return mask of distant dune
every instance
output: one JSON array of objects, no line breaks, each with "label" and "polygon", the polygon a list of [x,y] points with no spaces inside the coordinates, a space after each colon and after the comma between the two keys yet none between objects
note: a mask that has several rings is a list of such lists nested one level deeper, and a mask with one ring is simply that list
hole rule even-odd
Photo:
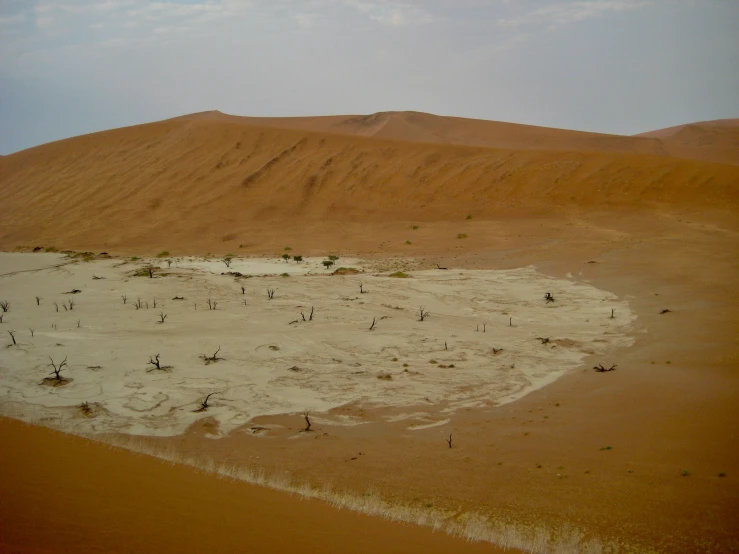
[{"label": "distant dune", "polygon": [[676,210],[735,209],[739,198],[739,167],[656,153],[659,144],[716,157],[728,152],[734,126],[718,146],[682,135],[695,132],[690,125],[666,140],[602,135],[511,124],[450,118],[407,112],[309,118],[242,118],[209,112],[164,121],[86,135],[31,148],[0,159],[0,246],[7,248],[31,242],[108,245],[201,244],[206,236],[215,246],[226,236],[253,228],[298,227],[309,221],[365,222],[458,220],[473,209],[478,217],[536,215],[620,208],[630,210],[661,209]]}]

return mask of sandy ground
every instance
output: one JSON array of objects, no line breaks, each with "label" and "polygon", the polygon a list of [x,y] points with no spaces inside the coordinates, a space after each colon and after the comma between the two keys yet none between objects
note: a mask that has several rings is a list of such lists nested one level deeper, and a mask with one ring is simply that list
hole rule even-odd
[{"label": "sandy ground", "polygon": [[[700,123],[656,139],[592,136],[394,113],[359,121],[270,122],[271,127],[207,115],[106,132],[43,146],[0,159],[0,248],[27,252],[35,246],[106,252],[116,256],[191,255],[277,257],[286,250],[319,259],[331,252],[371,264],[361,277],[324,277],[287,263],[294,276],[245,278],[247,306],[233,276],[210,275],[213,263],[183,262],[171,277],[128,277],[110,260],[2,278],[20,289],[34,280],[64,283],[65,287],[27,292],[13,304],[2,329],[40,317],[32,342],[27,328],[16,329],[20,345],[1,352],[15,378],[14,402],[3,401],[4,410],[58,401],[61,393],[87,382],[87,394],[103,396],[93,383],[142,383],[142,396],[124,392],[114,417],[102,409],[84,418],[70,397],[59,405],[17,414],[29,418],[45,410],[67,414],[44,422],[50,426],[80,421],[76,432],[91,431],[98,421],[127,421],[127,432],[149,432],[165,414],[134,423],[131,407],[152,410],[156,388],[191,371],[210,373],[192,388],[182,379],[171,417],[154,438],[139,434],[127,446],[234,476],[307,494],[328,489],[361,510],[377,498],[375,513],[401,514],[407,521],[452,523],[470,535],[502,544],[515,535],[523,546],[538,552],[738,552],[739,452],[735,428],[739,413],[738,174],[735,126]],[[94,361],[68,355],[70,383],[54,390],[37,385],[47,371],[44,349],[68,349],[77,341]],[[146,373],[149,350],[118,351],[116,364],[99,348],[116,333],[136,344],[167,347],[171,374]],[[38,486],[3,472],[0,483],[19,500],[13,529],[32,529]],[[36,456],[20,459],[25,476],[43,475],[54,464],[52,436],[17,432],[13,444],[42,444]],[[79,471],[67,481],[39,484],[51,502],[99,502]],[[153,302],[153,292],[174,281],[189,305],[163,297],[156,310],[124,306],[110,287],[142,287],[142,302]],[[242,364],[253,388],[242,387],[237,395],[215,395],[207,413],[192,413],[204,393],[231,382],[211,379],[219,373],[230,375]],[[245,426],[232,416],[238,398],[273,405],[282,390],[285,413],[255,415]],[[498,291],[531,290],[518,305],[529,320],[508,330]],[[326,358],[348,362],[355,353],[369,374],[345,378]],[[421,398],[412,383],[455,400],[398,406],[392,400]],[[588,323],[568,309],[586,310],[586,295],[611,295]],[[361,341],[343,345],[335,332],[308,347],[294,339],[312,336],[321,325]],[[310,388],[310,380],[339,375],[347,396],[339,406],[333,387]],[[503,373],[498,361],[514,354],[542,367],[531,373],[516,360],[515,373]],[[493,360],[493,383],[470,379],[467,390],[448,375],[474,377]],[[49,311],[72,288],[80,288],[73,313]],[[589,343],[613,329],[602,325],[626,325],[603,351]],[[389,310],[374,298],[380,293],[414,305],[406,310]],[[270,308],[280,315],[254,330],[249,315]],[[85,529],[90,544],[110,545],[101,525]],[[93,266],[107,279],[63,279]],[[415,277],[401,283],[378,275],[402,268]],[[199,357],[220,346],[224,360],[207,366]],[[110,462],[128,476],[139,471],[117,454]],[[218,311],[200,312],[208,293],[219,293]],[[210,320],[230,342],[197,331]],[[386,341],[392,348],[373,356],[361,345]],[[432,315],[421,324],[413,314],[421,298]],[[314,304],[316,321],[288,325]],[[370,332],[369,309],[389,318]],[[441,358],[441,340],[466,361]],[[496,276],[517,275],[526,286],[512,288]],[[277,352],[254,336],[278,334]],[[128,489],[143,495],[150,483],[128,480]],[[314,410],[313,428],[307,434],[301,411]],[[190,333],[185,347],[170,335],[176,328]],[[560,342],[548,350],[532,338],[548,336]],[[211,509],[225,521],[235,513],[227,505]],[[265,284],[274,280],[277,294],[268,306]],[[609,374],[591,371],[597,363],[619,366]],[[125,443],[128,435],[107,433],[97,438]],[[80,509],[66,521],[74,527],[86,521]],[[461,278],[486,288],[461,292]],[[438,302],[426,301],[431,290],[449,291]],[[505,403],[507,386],[526,395]],[[452,282],[436,283],[438,262]],[[403,334],[410,346],[402,352],[393,338]],[[300,290],[333,300],[319,305]],[[555,295],[557,305],[542,304],[545,290]],[[155,322],[165,302],[168,316],[164,325]],[[83,468],[82,453],[64,450]],[[369,294],[358,293],[358,279],[368,284]],[[545,385],[570,363],[579,365]],[[169,434],[196,418],[182,435]],[[548,331],[552,321],[569,332]],[[616,300],[616,321],[606,320]],[[489,321],[485,334],[472,328]],[[131,526],[150,524],[133,516]],[[17,373],[26,358],[28,375]]]},{"label": "sandy ground", "polygon": [[[115,259],[85,261],[56,254],[0,253],[0,294],[11,303],[2,327],[16,336],[0,354],[0,387],[3,412],[34,422],[58,420],[57,428],[79,433],[112,432],[152,435],[178,435],[204,416],[215,420],[224,434],[261,416],[309,411],[323,426],[363,424],[367,418],[326,413],[350,403],[364,408],[391,407],[404,410],[385,417],[417,430],[450,423],[449,416],[464,408],[491,407],[511,402],[580,366],[586,356],[596,356],[610,368],[613,349],[628,347],[637,328],[627,302],[575,279],[553,279],[528,268],[513,270],[409,270],[418,262],[337,260],[363,273],[355,275],[330,275],[317,258],[289,263],[273,259],[234,259],[227,268],[223,262],[191,259],[126,261]],[[42,381],[61,360],[68,360],[61,380]],[[392,278],[376,269],[406,267],[408,278]],[[207,411],[198,408],[209,393],[214,393]],[[424,408],[443,405],[444,409],[432,417]],[[159,353],[161,371],[148,361]],[[144,269],[149,266],[158,268],[151,279]],[[420,322],[420,308],[430,313]]]},{"label": "sandy ground", "polygon": [[[3,553],[54,552],[149,552],[290,553],[298,551],[330,553],[423,552],[495,553],[503,551],[483,543],[472,543],[421,527],[387,521],[329,507],[325,503],[307,499],[299,500],[287,494],[207,475],[186,466],[165,464],[153,459],[42,428],[32,428],[16,421],[0,418],[0,437],[4,451],[0,459],[0,495],[0,549]],[[53,460],[53,471],[28,471],[40,459]]]}]

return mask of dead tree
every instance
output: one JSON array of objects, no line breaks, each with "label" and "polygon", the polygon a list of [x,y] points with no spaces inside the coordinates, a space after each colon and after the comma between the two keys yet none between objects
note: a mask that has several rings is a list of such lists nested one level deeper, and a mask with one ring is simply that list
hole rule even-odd
[{"label": "dead tree", "polygon": [[445,350],[448,350],[447,342],[446,341],[444,342]]},{"label": "dead tree", "polygon": [[361,282],[359,285],[360,290],[360,294],[366,293],[370,291],[367,291],[363,290],[363,285]]},{"label": "dead tree", "polygon": [[608,368],[604,367],[602,364],[598,364],[598,365],[593,367],[593,369],[597,372],[607,372],[615,370],[617,366],[618,365],[614,364]]},{"label": "dead tree", "polygon": [[139,297],[134,305],[137,310],[142,308],[143,306],[143,304],[140,298]]},{"label": "dead tree", "polygon": [[209,308],[209,310],[216,310],[217,306],[217,301],[211,300],[209,297],[207,300],[207,304]]},{"label": "dead tree", "polygon": [[670,313],[672,311],[669,309],[664,309],[660,311],[660,314]]},{"label": "dead tree", "polygon": [[54,369],[49,373],[54,375],[54,377],[57,381],[61,381],[63,379],[60,375],[61,371],[67,368],[67,357],[65,357],[63,361],[56,365],[51,357],[50,358],[51,364],[46,364]]},{"label": "dead tree", "polygon": [[306,426],[304,430],[304,432],[306,432],[310,431],[311,427],[311,423],[309,417],[309,412],[307,411],[302,414],[303,415],[306,422]]},{"label": "dead tree", "polygon": [[157,307],[157,303],[156,299],[153,299],[153,308],[156,308]]},{"label": "dead tree", "polygon": [[512,326],[512,317],[509,317],[509,326],[513,327]]},{"label": "dead tree", "polygon": [[246,294],[245,293],[245,286],[242,285],[241,287],[242,295]]},{"label": "dead tree", "polygon": [[420,307],[419,312],[419,321],[423,322],[428,315],[429,315],[428,311],[426,311],[424,307]]},{"label": "dead tree", "polygon": [[486,332],[486,323],[483,323],[483,332]]},{"label": "dead tree", "polygon": [[70,299],[68,300],[69,310],[71,311],[73,310],[75,303],[72,299]]},{"label": "dead tree", "polygon": [[614,319],[615,315],[614,315],[615,313],[615,309],[612,309],[612,313],[611,314],[610,319]]},{"label": "dead tree", "polygon": [[15,331],[8,331],[11,337],[13,345],[17,345],[14,335],[15,333]]},{"label": "dead tree", "polygon": [[124,305],[127,303],[127,297],[126,295],[122,295],[121,297]]},{"label": "dead tree", "polygon": [[155,369],[159,370],[163,369],[161,365],[160,364],[160,354],[156,354],[154,358],[153,359],[150,355],[150,359],[148,363],[147,361],[147,365],[153,365],[154,367],[147,371],[152,371]]},{"label": "dead tree", "polygon": [[4,313],[0,313],[0,323],[3,323],[3,319],[5,314]]},{"label": "dead tree", "polygon": [[11,305],[9,301],[0,301],[0,308],[4,313],[9,311]]},{"label": "dead tree", "polygon": [[504,349],[500,348],[494,348],[493,346],[492,350],[494,355],[496,355]]},{"label": "dead tree", "polygon": [[209,406],[208,402],[210,397],[214,395],[220,393],[218,392],[212,392],[207,395],[203,401],[201,401],[200,408],[195,411],[200,412],[205,411],[207,410]]},{"label": "dead tree", "polygon": [[311,310],[309,317],[309,321],[312,321],[313,319],[314,312],[314,308],[312,305]]},{"label": "dead tree", "polygon": [[37,306],[40,306],[40,301],[42,298],[38,296],[35,297],[37,304]]},{"label": "dead tree", "polygon": [[104,277],[99,277],[94,274],[93,275],[92,279],[95,280],[101,280],[106,278]]},{"label": "dead tree", "polygon": [[58,311],[59,313],[59,306],[57,302],[55,300],[54,305],[57,313]]},{"label": "dead tree", "polygon": [[147,301],[145,301],[146,309],[149,309],[149,302]]},{"label": "dead tree", "polygon": [[274,297],[275,290],[273,289],[267,289],[268,299],[273,299]]},{"label": "dead tree", "polygon": [[81,322],[80,324],[81,320],[77,320],[77,328],[80,328],[81,324]]},{"label": "dead tree", "polygon": [[205,360],[206,364],[214,363],[218,361],[224,359],[217,356],[221,348],[220,345],[218,348],[212,356],[203,355],[201,356],[203,360]]},{"label": "dead tree", "polygon": [[449,436],[446,440],[446,442],[448,443],[450,450],[452,447],[452,436],[451,432]]},{"label": "dead tree", "polygon": [[449,268],[445,267],[441,267],[438,263],[436,265],[437,269],[442,270],[446,270]]},{"label": "dead tree", "polygon": [[550,339],[548,338],[541,337],[537,337],[537,340],[540,340],[542,344],[546,344],[550,342]]},{"label": "dead tree", "polygon": [[164,323],[166,319],[168,314],[164,314],[163,312],[160,312],[159,316],[160,318],[159,324],[163,324]]},{"label": "dead tree", "polygon": [[547,292],[546,294],[545,292],[544,298],[546,301],[546,303],[554,302],[555,300],[555,298],[550,294],[552,293]]},{"label": "dead tree", "polygon": [[376,318],[373,317],[373,320],[370,328],[369,329],[371,332],[374,328],[376,323]]},{"label": "dead tree", "polygon": [[34,331],[35,333],[34,329],[30,328],[29,330],[31,334],[32,339],[34,336]]},{"label": "dead tree", "polygon": [[153,278],[154,268],[151,266],[149,266],[145,269],[147,269],[150,280],[151,279]]}]

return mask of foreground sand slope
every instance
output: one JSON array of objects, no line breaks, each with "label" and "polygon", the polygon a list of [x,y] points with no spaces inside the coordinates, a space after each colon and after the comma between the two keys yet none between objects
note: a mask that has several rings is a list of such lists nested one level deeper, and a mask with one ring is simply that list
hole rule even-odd
[{"label": "foreground sand slope", "polygon": [[223,242],[249,243],[258,229],[303,229],[312,222],[461,221],[468,213],[486,217],[593,211],[615,208],[665,210],[734,210],[739,202],[739,167],[650,155],[576,151],[509,150],[407,142],[253,126],[238,123],[183,118],[82,136],[34,148],[0,159],[0,247],[11,248],[22,244],[104,249],[143,248],[220,249],[233,247]]},{"label": "foreground sand slope", "polygon": [[4,452],[0,460],[0,551],[5,553],[54,552],[157,552],[279,553],[308,552],[336,553],[357,552],[497,553],[504,551],[486,543],[472,543],[421,527],[405,525],[333,508],[319,501],[303,499],[299,501],[287,494],[246,484],[219,479],[185,466],[173,465],[54,431],[34,427],[0,417],[0,437]]}]

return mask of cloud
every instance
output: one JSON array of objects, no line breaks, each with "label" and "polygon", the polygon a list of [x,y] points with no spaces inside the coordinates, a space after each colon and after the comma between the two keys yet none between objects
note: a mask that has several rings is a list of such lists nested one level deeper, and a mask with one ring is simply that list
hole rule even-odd
[{"label": "cloud", "polygon": [[509,17],[502,17],[497,21],[498,27],[509,28],[517,28],[534,24],[547,23],[551,26],[558,26],[581,22],[591,18],[602,16],[610,12],[618,12],[646,7],[653,3],[651,0],[580,0],[576,1],[559,1],[531,10],[518,12]]}]

